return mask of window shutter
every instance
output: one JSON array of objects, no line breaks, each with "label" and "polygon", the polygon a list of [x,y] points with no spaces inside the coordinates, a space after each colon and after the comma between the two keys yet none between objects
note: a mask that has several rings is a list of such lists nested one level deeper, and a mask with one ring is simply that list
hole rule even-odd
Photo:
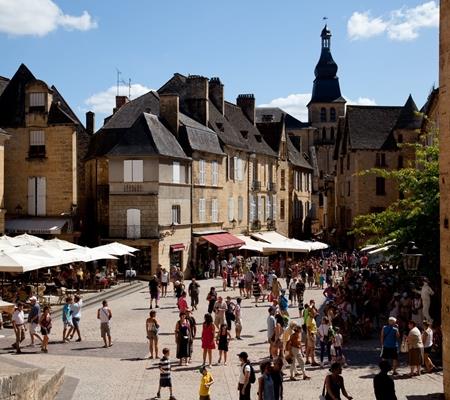
[{"label": "window shutter", "polygon": [[234,219],[234,200],[231,196],[228,200],[228,220],[231,221]]},{"label": "window shutter", "polygon": [[28,180],[28,214],[31,215],[36,215],[36,178],[34,177],[29,177]]},{"label": "window shutter", "polygon": [[238,220],[241,221],[243,220],[243,198],[244,197],[240,196],[238,198]]},{"label": "window shutter", "polygon": [[45,93],[39,92],[33,92],[31,93],[30,94],[30,107],[36,107],[45,106]]},{"label": "window shutter", "polygon": [[180,163],[176,161],[174,161],[173,164],[173,175],[172,182],[175,183],[180,183]]},{"label": "window shutter", "polygon": [[238,171],[238,157],[233,157],[233,179],[235,180],[239,180]]},{"label": "window shutter", "polygon": [[140,238],[141,234],[141,211],[138,209],[127,209],[127,238],[134,239]]},{"label": "window shutter", "polygon": [[241,158],[237,158],[237,161],[238,181],[243,181],[243,160]]},{"label": "window shutter", "polygon": [[276,195],[273,195],[272,202],[273,203],[272,206],[273,219],[276,220],[277,216],[277,200]]},{"label": "window shutter", "polygon": [[206,202],[204,198],[200,199],[199,200],[199,221],[201,222],[205,222],[205,208]]},{"label": "window shutter", "polygon": [[214,160],[212,162],[212,184],[213,186],[217,186],[218,184],[218,162]]},{"label": "window shutter", "polygon": [[132,160],[124,160],[124,182],[132,182]]},{"label": "window shutter", "polygon": [[132,163],[132,178],[133,182],[143,182],[143,160],[133,160]]},{"label": "window shutter", "polygon": [[36,210],[36,215],[41,216],[45,216],[46,214],[46,178],[44,177],[38,177],[36,178],[37,186],[37,192],[36,190],[37,195]]},{"label": "window shutter", "polygon": [[271,200],[270,196],[267,196],[266,208],[266,212],[267,218],[273,218],[272,215],[272,209]]},{"label": "window shutter", "polygon": [[262,222],[263,218],[263,211],[262,200],[262,196],[260,195],[258,195],[258,206],[257,204],[258,210],[258,220]]},{"label": "window shutter", "polygon": [[30,146],[45,146],[45,132],[41,130],[37,131],[30,131]]},{"label": "window shutter", "polygon": [[250,218],[249,216],[250,222],[253,222],[255,219],[255,199],[254,195],[250,195]]},{"label": "window shutter", "polygon": [[201,185],[205,185],[205,161],[203,160],[199,160],[199,184]]},{"label": "window shutter", "polygon": [[217,198],[213,198],[212,200],[211,207],[211,212],[212,222],[218,222],[218,200]]}]

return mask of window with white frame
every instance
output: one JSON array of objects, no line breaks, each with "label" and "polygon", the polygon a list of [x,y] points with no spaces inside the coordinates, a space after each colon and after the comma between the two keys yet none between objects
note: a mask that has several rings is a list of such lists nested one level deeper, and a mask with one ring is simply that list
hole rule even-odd
[{"label": "window with white frame", "polygon": [[239,180],[238,163],[238,157],[233,157],[233,180],[235,181]]},{"label": "window with white frame", "polygon": [[199,185],[204,185],[206,184],[205,177],[205,160],[199,160],[199,180],[198,178]]},{"label": "window with white frame", "polygon": [[242,159],[238,157],[237,160],[237,180],[239,181],[243,181],[244,179],[244,168],[243,161]]},{"label": "window with white frame", "polygon": [[181,179],[181,173],[180,162],[174,161],[172,164],[172,183],[180,183]]},{"label": "window with white frame", "polygon": [[277,199],[276,195],[273,195],[272,200],[272,217],[275,221],[277,217]]},{"label": "window with white frame", "polygon": [[263,205],[262,196],[260,195],[258,195],[257,200],[258,201],[257,204],[257,219],[262,222],[263,222],[264,218],[263,211]]},{"label": "window with white frame", "polygon": [[46,216],[46,177],[28,177],[28,214],[34,216]]},{"label": "window with white frame", "polygon": [[241,221],[243,220],[244,213],[244,209],[243,198],[244,197],[240,196],[238,198],[238,220]]},{"label": "window with white frame", "polygon": [[199,205],[199,222],[203,223],[206,219],[206,199],[202,198],[199,200],[198,207]]},{"label": "window with white frame", "polygon": [[249,197],[250,205],[250,214],[249,218],[250,222],[254,222],[256,218],[256,203],[255,196],[252,194],[251,193]]},{"label": "window with white frame", "polygon": [[181,209],[180,205],[172,205],[172,224],[180,224],[181,222]]},{"label": "window with white frame", "polygon": [[212,180],[212,186],[218,186],[218,162],[215,160],[213,160],[211,164]]},{"label": "window with white frame", "polygon": [[139,209],[127,209],[127,238],[130,239],[139,239],[141,236],[141,210]]},{"label": "window with white frame", "polygon": [[219,218],[218,201],[218,199],[217,198],[213,198],[211,202],[211,214],[212,222],[218,222]]},{"label": "window with white frame", "polygon": [[269,195],[267,196],[266,209],[266,215],[267,219],[272,219],[272,207],[271,196]]},{"label": "window with white frame", "polygon": [[46,152],[45,149],[45,131],[41,130],[32,130],[30,131],[29,150],[29,157],[44,157]]},{"label": "window with white frame", "polygon": [[124,182],[143,182],[143,160],[124,160]]},{"label": "window with white frame", "polygon": [[229,197],[228,202],[228,221],[230,221],[230,222],[234,220],[234,199],[233,197]]}]

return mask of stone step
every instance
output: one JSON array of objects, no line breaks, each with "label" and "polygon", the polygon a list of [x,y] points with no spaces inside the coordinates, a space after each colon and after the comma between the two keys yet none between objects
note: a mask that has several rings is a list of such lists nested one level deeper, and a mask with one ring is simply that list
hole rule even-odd
[{"label": "stone step", "polygon": [[36,388],[36,400],[54,400],[56,397],[58,392],[64,381],[64,373],[65,369],[64,367],[58,370],[53,370],[49,369],[39,373]]}]

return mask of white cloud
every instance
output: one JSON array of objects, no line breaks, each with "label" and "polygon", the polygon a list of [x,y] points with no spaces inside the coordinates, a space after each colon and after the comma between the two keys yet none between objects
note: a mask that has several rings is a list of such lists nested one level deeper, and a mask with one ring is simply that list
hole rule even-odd
[{"label": "white cloud", "polygon": [[61,27],[67,30],[76,30],[85,31],[96,28],[97,24],[92,18],[88,12],[84,11],[81,16],[75,16],[66,14],[51,0],[0,0],[0,32],[6,33],[12,35],[25,35],[44,36],[53,31]]},{"label": "white cloud", "polygon": [[354,12],[348,21],[347,26],[347,31],[348,35],[351,40],[365,39],[385,33],[391,40],[402,41],[414,40],[418,37],[421,29],[426,28],[434,28],[439,26],[439,7],[436,1],[430,1],[411,8],[405,7],[393,11],[386,17],[371,17],[370,12]]},{"label": "white cloud", "polygon": [[[111,114],[115,105],[115,98],[117,94],[117,86],[112,86],[106,90],[96,93],[92,95],[84,101],[85,105],[88,106],[89,110],[99,113],[107,114]],[[132,84],[130,92],[132,99],[140,96],[152,90],[152,89],[140,84]],[[128,86],[119,86],[119,94],[128,96],[129,90]]]},{"label": "white cloud", "polygon": [[[277,98],[273,100],[266,104],[262,104],[257,107],[278,107],[283,110],[290,114],[298,119],[303,122],[308,122],[308,112],[307,105],[311,98],[311,93],[304,94],[291,94],[286,97]],[[352,100],[347,98],[347,105],[376,105],[375,100],[367,97],[360,97],[356,100]]]},{"label": "white cloud", "polygon": [[286,97],[277,98],[273,100],[266,104],[259,105],[258,107],[278,107],[305,123],[308,119],[308,111],[306,106],[311,98],[311,93],[307,93],[305,94],[291,94]]}]

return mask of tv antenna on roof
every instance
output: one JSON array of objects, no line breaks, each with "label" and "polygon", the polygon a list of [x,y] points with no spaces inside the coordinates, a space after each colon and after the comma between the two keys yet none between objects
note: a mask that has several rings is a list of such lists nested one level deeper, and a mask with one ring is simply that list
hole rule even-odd
[{"label": "tv antenna on roof", "polygon": [[120,85],[128,86],[128,98],[131,99],[131,78],[128,79],[128,82],[127,82],[121,78],[122,72],[117,68],[116,67],[117,77],[117,96],[121,95],[120,94]]}]

